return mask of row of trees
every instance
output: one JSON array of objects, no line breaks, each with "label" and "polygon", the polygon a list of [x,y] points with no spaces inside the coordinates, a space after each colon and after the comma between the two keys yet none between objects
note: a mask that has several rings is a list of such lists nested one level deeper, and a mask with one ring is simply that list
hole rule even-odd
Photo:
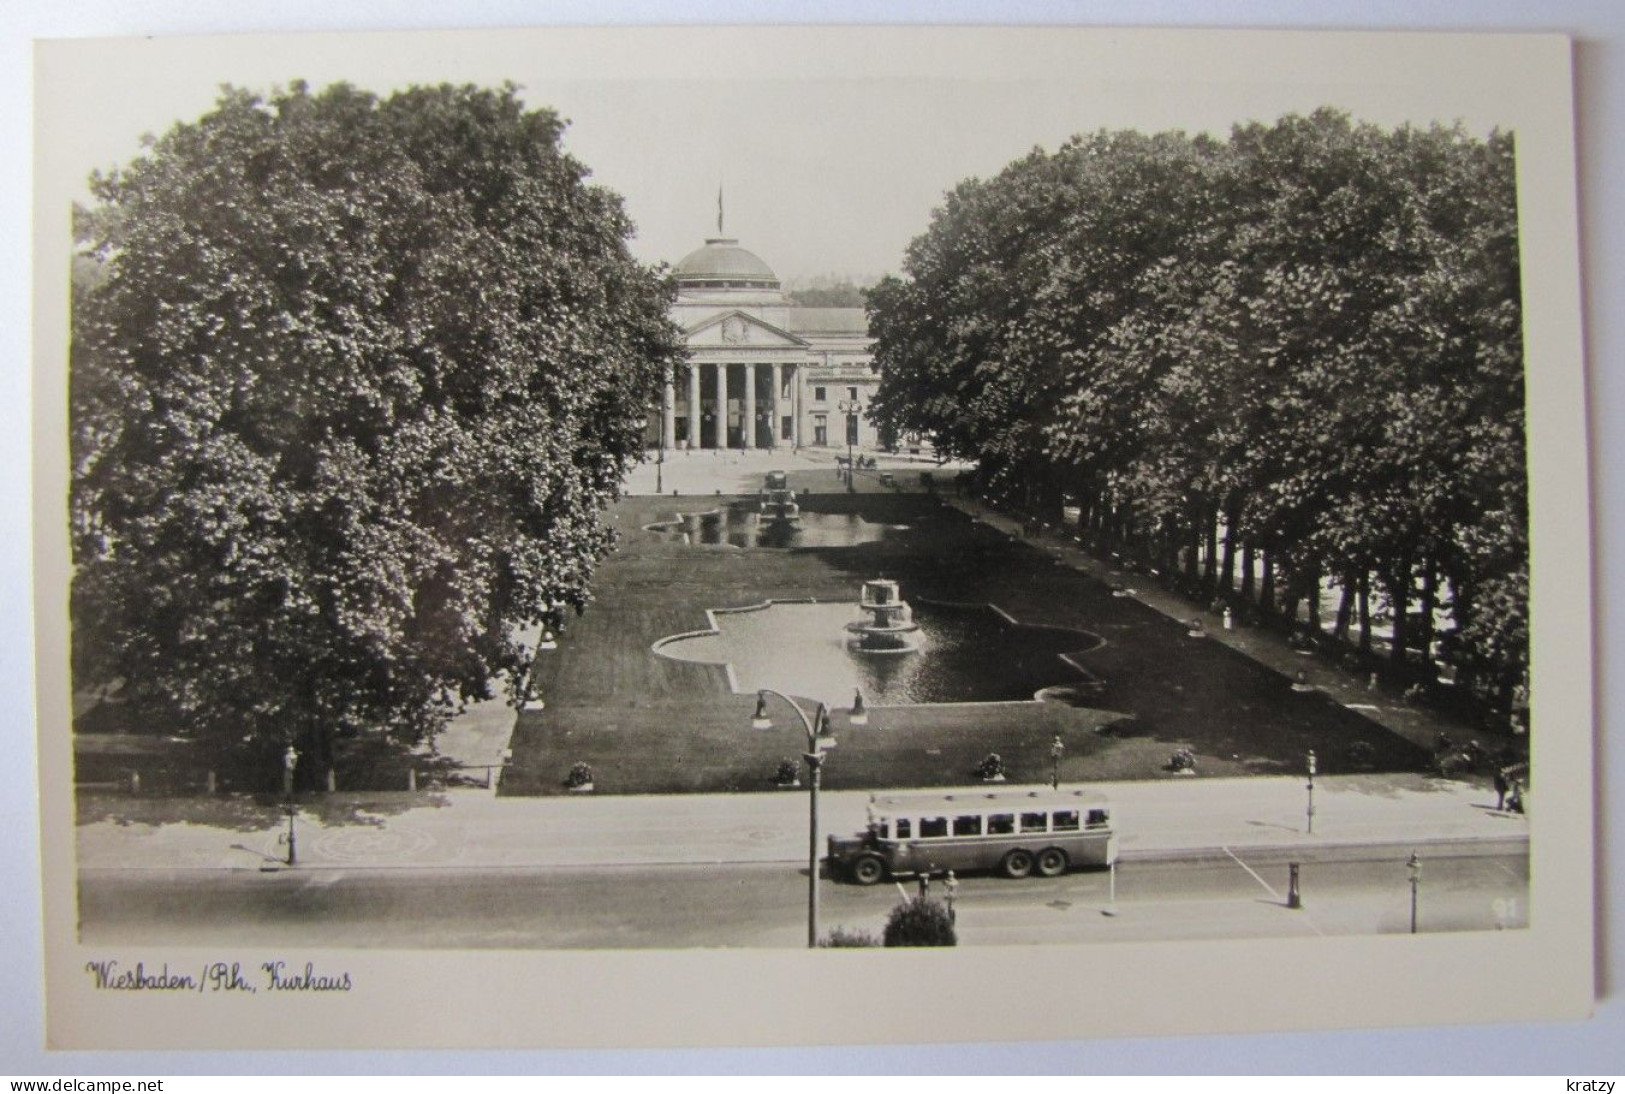
[{"label": "row of trees", "polygon": [[872,413],[889,430],[929,432],[944,453],[980,462],[983,489],[1035,511],[1080,504],[1084,527],[1251,609],[1291,614],[1331,579],[1343,590],[1332,631],[1370,648],[1370,617],[1379,606],[1393,615],[1395,658],[1430,643],[1436,610],[1454,620],[1445,635],[1464,673],[1501,700],[1525,677],[1528,653],[1525,440],[1513,137],[1499,132],[1479,140],[1454,127],[1380,129],[1325,110],[1235,128],[1227,140],[1173,133],[1100,132],[1015,162],[995,178],[959,184],[907,252],[903,276],[886,279],[868,294],[883,381]]},{"label": "row of trees", "polygon": [[616,195],[585,182],[586,169],[560,150],[563,122],[549,110],[526,110],[513,88],[417,87],[382,99],[341,84],[316,94],[300,84],[266,98],[228,88],[211,114],[173,129],[125,169],[93,179],[94,206],[79,211],[71,370],[74,666],[76,686],[114,691],[134,724],[219,743],[274,778],[287,743],[300,749],[302,779],[330,765],[336,737],[377,730],[406,745],[432,735],[463,700],[487,697],[492,679],[524,680],[532,653],[520,636],[587,602],[592,568],[613,542],[600,513],[616,494],[665,371],[681,352],[665,282],[629,257],[630,224]]}]

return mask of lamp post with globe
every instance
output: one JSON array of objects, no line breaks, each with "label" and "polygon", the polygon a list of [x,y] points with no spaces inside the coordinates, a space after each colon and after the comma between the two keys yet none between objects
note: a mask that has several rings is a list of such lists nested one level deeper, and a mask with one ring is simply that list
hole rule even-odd
[{"label": "lamp post with globe", "polygon": [[286,839],[288,848],[287,863],[290,867],[297,864],[295,823],[296,807],[293,797],[293,784],[295,768],[300,754],[290,741],[283,755],[283,774],[284,810],[288,819],[288,828]]},{"label": "lamp post with globe", "polygon": [[849,491],[855,491],[855,471],[854,452],[857,439],[859,418],[865,409],[861,401],[855,399],[838,401],[837,409],[846,417],[846,435],[848,446],[847,479]]},{"label": "lamp post with globe", "polygon": [[808,948],[816,948],[818,941],[818,890],[820,862],[818,828],[818,812],[821,771],[825,751],[835,746],[836,740],[830,732],[828,708],[820,702],[811,717],[791,698],[773,689],[761,688],[758,692],[758,704],[751,724],[753,729],[770,730],[775,727],[767,711],[768,696],[775,696],[789,706],[800,722],[806,736],[806,751],[803,756],[809,770],[808,944]]}]

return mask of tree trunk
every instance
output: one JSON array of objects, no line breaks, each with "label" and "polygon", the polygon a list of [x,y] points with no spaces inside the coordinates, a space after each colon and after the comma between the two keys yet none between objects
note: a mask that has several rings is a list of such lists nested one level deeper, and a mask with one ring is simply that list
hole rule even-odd
[{"label": "tree trunk", "polygon": [[1184,569],[1187,577],[1193,581],[1199,578],[1201,570],[1201,563],[1200,559],[1202,539],[1202,526],[1204,507],[1197,503],[1193,503],[1189,508],[1186,532],[1186,544],[1188,552]]},{"label": "tree trunk", "polygon": [[1281,606],[1281,616],[1295,628],[1298,621],[1298,609],[1301,598],[1302,585],[1300,579],[1292,574],[1285,583]]},{"label": "tree trunk", "polygon": [[1360,629],[1359,642],[1359,650],[1366,655],[1371,652],[1370,584],[1370,575],[1368,570],[1362,569],[1358,582],[1358,604]]},{"label": "tree trunk", "polygon": [[1340,599],[1334,624],[1333,637],[1340,642],[1347,642],[1353,607],[1354,595],[1354,589],[1345,576],[1340,583]]},{"label": "tree trunk", "polygon": [[1273,557],[1271,551],[1263,551],[1262,567],[1259,583],[1258,606],[1261,614],[1267,616],[1273,614],[1275,610],[1275,582]]},{"label": "tree trunk", "polygon": [[1218,527],[1219,523],[1218,506],[1209,504],[1204,512],[1205,554],[1202,579],[1210,589],[1215,585],[1217,576],[1218,550]]},{"label": "tree trunk", "polygon": [[1394,666],[1404,666],[1407,658],[1406,650],[1409,627],[1408,612],[1412,580],[1411,561],[1408,555],[1402,555],[1387,582],[1389,589],[1393,622],[1393,633],[1391,657]]},{"label": "tree trunk", "polygon": [[1421,617],[1420,624],[1421,647],[1431,663],[1434,626],[1434,613],[1436,608],[1438,571],[1434,560],[1430,558],[1424,562],[1422,595],[1419,607]]},{"label": "tree trunk", "polygon": [[1240,596],[1243,602],[1250,602],[1254,599],[1255,587],[1254,567],[1255,563],[1253,545],[1249,542],[1244,542],[1242,546],[1242,576],[1240,592]]},{"label": "tree trunk", "polygon": [[1233,504],[1225,510],[1224,552],[1221,575],[1221,584],[1223,593],[1227,599],[1234,593],[1235,566],[1236,562],[1236,525],[1238,518]]}]

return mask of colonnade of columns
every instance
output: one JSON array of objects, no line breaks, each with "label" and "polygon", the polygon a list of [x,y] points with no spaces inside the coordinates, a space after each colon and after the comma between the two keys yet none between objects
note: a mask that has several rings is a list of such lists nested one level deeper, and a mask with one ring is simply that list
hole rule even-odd
[{"label": "colonnade of columns", "polygon": [[[793,382],[787,397],[784,393],[787,374],[794,382],[796,366],[783,364],[691,362],[688,367],[686,399],[686,445],[689,449],[714,448],[777,449],[787,445],[801,446],[800,428],[799,385]],[[735,366],[744,370],[740,436],[737,444],[731,443],[728,425],[728,371]],[[669,449],[677,447],[677,402],[675,377],[668,372],[662,403],[662,442]],[[765,435],[758,427],[758,385],[764,368],[772,371]],[[791,420],[791,436],[785,439],[780,421],[786,414]],[[702,383],[703,370],[713,370],[714,380],[708,385]],[[702,387],[709,387],[714,394],[708,404],[702,401]],[[711,424],[708,438],[704,427],[707,416]],[[703,413],[708,405],[711,413]]]}]

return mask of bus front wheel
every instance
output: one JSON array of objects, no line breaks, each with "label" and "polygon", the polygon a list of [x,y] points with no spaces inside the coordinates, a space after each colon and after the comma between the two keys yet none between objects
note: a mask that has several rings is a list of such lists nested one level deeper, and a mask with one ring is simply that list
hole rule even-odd
[{"label": "bus front wheel", "polygon": [[852,878],[858,884],[867,886],[877,883],[882,877],[884,873],[884,864],[878,857],[871,855],[865,855],[856,859],[853,863],[851,869]]},{"label": "bus front wheel", "polygon": [[1034,863],[1034,857],[1030,852],[1020,849],[1016,849],[1007,853],[1002,860],[1001,867],[1006,876],[1013,879],[1025,878],[1031,874]]},{"label": "bus front wheel", "polygon": [[1037,860],[1037,870],[1040,875],[1047,878],[1059,876],[1067,870],[1069,863],[1066,853],[1058,848],[1048,848],[1039,853]]}]

